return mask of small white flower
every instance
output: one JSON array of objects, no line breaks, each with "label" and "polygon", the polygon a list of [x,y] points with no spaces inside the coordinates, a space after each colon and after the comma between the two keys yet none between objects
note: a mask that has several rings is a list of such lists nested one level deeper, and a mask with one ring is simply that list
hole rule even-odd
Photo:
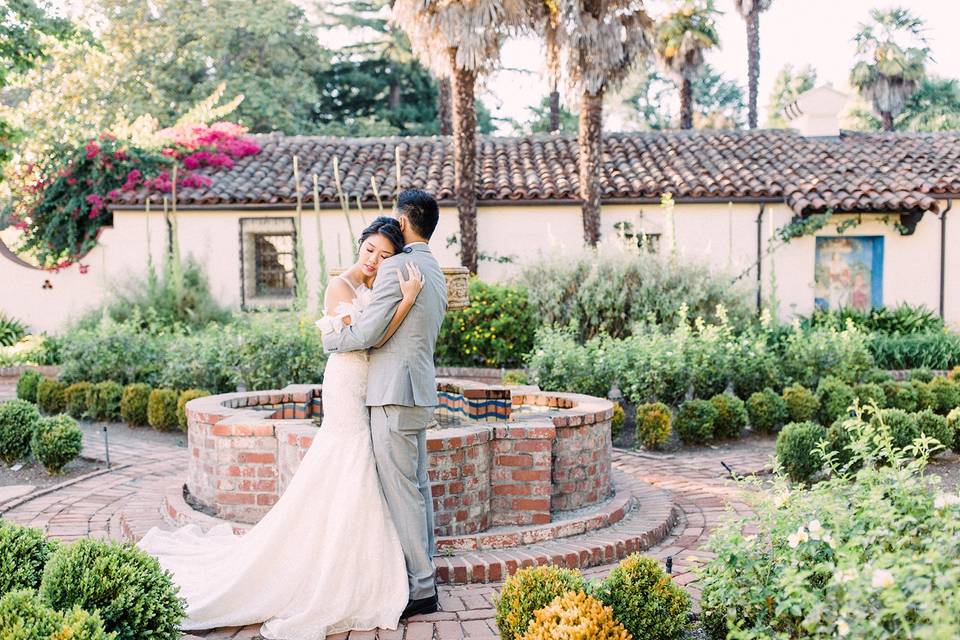
[{"label": "small white flower", "polygon": [[857,572],[855,568],[849,568],[837,571],[834,576],[834,580],[839,584],[843,584],[855,580],[857,576]]},{"label": "small white flower", "polygon": [[850,628],[847,622],[841,619],[837,623],[837,632],[839,636],[844,637],[848,635],[850,631]]},{"label": "small white flower", "polygon": [[788,500],[790,496],[788,491],[784,493],[777,494],[774,501],[774,505],[778,508],[782,507]]},{"label": "small white flower", "polygon": [[814,519],[806,526],[809,532],[809,536],[811,540],[820,540],[823,534],[823,529],[819,520]]},{"label": "small white flower", "polygon": [[809,537],[805,529],[802,526],[798,531],[788,536],[788,543],[791,548],[796,549],[800,543],[805,542],[809,539]]},{"label": "small white flower", "polygon": [[893,576],[890,572],[882,569],[877,569],[873,571],[872,580],[872,586],[875,588],[886,588],[894,585],[895,583]]},{"label": "small white flower", "polygon": [[831,549],[836,549],[836,542],[829,533],[823,534],[822,540],[829,545]]}]

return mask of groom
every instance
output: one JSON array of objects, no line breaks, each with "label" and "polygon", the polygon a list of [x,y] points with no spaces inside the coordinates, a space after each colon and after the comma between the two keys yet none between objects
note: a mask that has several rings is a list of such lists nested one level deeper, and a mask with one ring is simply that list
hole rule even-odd
[{"label": "groom", "polygon": [[323,341],[326,352],[370,349],[381,340],[402,297],[398,279],[399,270],[409,263],[415,264],[423,275],[424,285],[411,310],[392,338],[382,348],[370,350],[366,401],[369,406],[373,448],[382,489],[399,535],[407,567],[410,598],[401,618],[437,611],[438,603],[433,569],[434,525],[431,490],[427,472],[426,430],[437,402],[434,349],[447,304],[446,283],[439,264],[430,251],[428,242],[438,223],[439,215],[438,205],[432,195],[417,189],[409,189],[400,193],[397,203],[397,215],[405,243],[404,252],[382,261],[375,281],[370,303],[358,320],[339,333],[324,333]]}]

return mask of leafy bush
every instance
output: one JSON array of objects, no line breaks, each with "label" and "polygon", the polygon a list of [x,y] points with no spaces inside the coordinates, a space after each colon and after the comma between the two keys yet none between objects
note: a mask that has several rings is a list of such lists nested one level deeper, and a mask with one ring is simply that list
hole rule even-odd
[{"label": "leafy bush", "polygon": [[822,458],[819,452],[814,450],[819,442],[826,437],[826,428],[816,423],[808,421],[799,423],[794,422],[786,425],[777,437],[776,446],[776,455],[778,461],[790,479],[796,482],[806,482],[822,467]]},{"label": "leafy bush", "polygon": [[715,396],[709,400],[717,411],[717,416],[714,422],[714,437],[719,438],[739,438],[748,421],[748,416],[745,403],[734,395],[727,393],[722,393]]},{"label": "leafy bush", "polygon": [[937,402],[930,383],[919,380],[913,380],[908,383],[913,387],[917,400],[917,410],[935,409]]},{"label": "leafy bush", "polygon": [[125,386],[123,390],[120,406],[121,417],[130,427],[148,425],[148,409],[149,399],[152,391],[149,385],[142,383],[136,383]]},{"label": "leafy bush", "polygon": [[177,400],[177,405],[176,409],[178,425],[183,432],[187,432],[188,427],[187,416],[185,412],[185,406],[187,402],[194,399],[211,395],[204,390],[196,389],[189,389],[180,393]]},{"label": "leafy bush", "polygon": [[26,335],[27,329],[25,324],[13,318],[9,317],[0,312],[0,346],[11,346],[15,344]]},{"label": "leafy bush", "polygon": [[530,355],[529,366],[532,370],[535,383],[547,391],[564,391],[582,393],[599,397],[606,397],[613,380],[613,371],[608,368],[603,357],[605,351],[602,346],[606,341],[600,338],[589,341],[584,345],[579,345],[571,332],[545,328],[537,333],[535,350]]},{"label": "leafy bush", "polygon": [[810,317],[800,320],[804,327],[833,328],[839,331],[846,327],[848,322],[865,332],[893,335],[905,335],[944,330],[943,320],[933,311],[922,305],[913,306],[903,303],[894,308],[884,307],[876,307],[866,310],[860,310],[849,307],[828,311],[817,309]]},{"label": "leafy bush", "polygon": [[959,407],[950,412],[946,419],[946,421],[948,428],[952,429],[953,433],[952,448],[955,453],[960,453],[960,407]]},{"label": "leafy bush", "polygon": [[8,594],[0,599],[0,629],[5,640],[114,640],[116,636],[104,630],[102,621],[97,613],[89,613],[77,607],[65,612],[59,612],[48,606],[34,591],[23,589]]},{"label": "leafy bush", "polygon": [[40,410],[47,414],[52,415],[62,413],[65,408],[65,392],[67,385],[63,382],[57,380],[43,379],[38,383],[37,392],[37,404]]},{"label": "leafy bush", "polygon": [[816,388],[821,378],[829,376],[837,377],[850,384],[857,382],[862,375],[874,367],[874,362],[867,345],[868,340],[867,335],[849,326],[840,332],[834,329],[818,329],[807,332],[795,331],[787,337],[783,353],[783,371],[789,379],[809,388]]},{"label": "leafy bush", "polygon": [[58,547],[58,542],[46,540],[42,530],[22,526],[0,520],[0,595],[20,589],[39,589],[44,568],[50,556]]},{"label": "leafy bush", "polygon": [[60,339],[49,337],[45,335],[28,335],[12,346],[8,347],[0,347],[0,367],[29,365],[33,366],[48,365],[55,365],[60,363]]},{"label": "leafy bush", "polygon": [[602,605],[597,599],[582,592],[570,592],[556,597],[549,605],[537,611],[527,631],[523,636],[523,640],[630,640],[632,637],[622,625],[614,619],[611,609]]},{"label": "leafy bush", "polygon": [[688,400],[681,405],[674,420],[673,426],[681,441],[687,444],[702,444],[714,438],[714,425],[719,413],[709,400]]},{"label": "leafy bush", "polygon": [[894,379],[890,372],[883,369],[875,368],[865,373],[861,379],[863,383],[871,383],[878,384],[882,386],[886,383],[894,381]]},{"label": "leafy bush", "polygon": [[773,433],[788,420],[788,409],[783,399],[774,391],[769,388],[751,395],[746,404],[747,411],[752,429],[759,433]]},{"label": "leafy bush", "polygon": [[928,383],[928,388],[933,397],[933,405],[931,408],[940,415],[945,416],[956,407],[960,407],[960,383],[941,376],[938,376]]},{"label": "leafy bush", "polygon": [[660,640],[677,640],[686,637],[687,615],[691,605],[690,597],[683,588],[674,583],[657,560],[637,554],[632,554],[623,560],[611,572],[595,595],[605,605],[612,609],[614,619],[621,623],[634,638],[646,638]]},{"label": "leafy bush", "polygon": [[525,385],[530,384],[529,376],[523,370],[517,370],[504,372],[501,380],[501,384],[506,385]]},{"label": "leafy bush", "polygon": [[831,424],[839,418],[848,416],[850,407],[854,405],[856,400],[856,394],[853,388],[842,380],[833,376],[822,379],[817,387],[816,396],[820,406],[819,415],[821,424]]},{"label": "leafy bush", "polygon": [[732,357],[730,346],[732,342],[732,334],[726,322],[725,311],[721,310],[719,323],[707,326],[700,317],[694,322],[697,330],[688,342],[689,348],[685,358],[692,372],[691,381],[694,397],[703,399],[707,399],[722,393],[726,390],[730,376]]},{"label": "leafy bush", "polygon": [[470,306],[465,309],[449,311],[444,320],[436,345],[436,359],[440,365],[453,366],[514,367],[522,363],[532,349],[536,328],[534,312],[528,303],[527,289],[522,286],[487,283],[472,277],[469,286]]},{"label": "leafy bush", "polygon": [[857,400],[861,406],[867,406],[871,404],[875,404],[882,409],[886,404],[886,395],[884,389],[880,384],[872,383],[864,383],[855,386],[854,391]]},{"label": "leafy bush", "polygon": [[31,449],[34,456],[50,474],[57,475],[62,471],[63,467],[79,455],[82,448],[82,432],[73,419],[65,415],[59,415],[40,418],[37,423],[31,441]]},{"label": "leafy bush", "polygon": [[54,608],[63,609],[74,606],[98,611],[107,629],[117,633],[118,638],[125,640],[148,638],[159,640],[176,640],[180,639],[179,626],[184,614],[184,604],[177,596],[177,588],[173,585],[170,575],[162,569],[157,560],[132,545],[81,539],[55,552],[48,563],[42,579],[41,594]]},{"label": "leafy bush", "polygon": [[117,420],[120,416],[120,406],[123,394],[123,386],[113,381],[103,381],[93,385],[88,398],[88,415],[95,420]]},{"label": "leafy bush", "polygon": [[915,412],[918,408],[918,395],[914,384],[890,381],[882,384],[886,399],[885,406],[889,408],[894,408],[903,410],[909,412]]},{"label": "leafy bush", "polygon": [[654,332],[640,334],[616,343],[610,342],[606,350],[606,361],[611,363],[612,377],[619,379],[626,398],[636,404],[660,401],[672,406],[678,405],[686,397],[691,381],[691,371],[686,356],[690,349],[691,333],[686,327],[681,327],[667,335]]},{"label": "leafy bush", "polygon": [[16,394],[19,399],[34,403],[37,403],[37,388],[40,381],[43,377],[40,373],[34,370],[28,370],[21,374],[16,386]]},{"label": "leafy bush", "polygon": [[39,413],[34,405],[24,400],[16,399],[0,403],[0,460],[5,464],[9,465],[26,456],[30,450],[30,441],[40,417]]},{"label": "leafy bush", "polygon": [[960,382],[960,365],[956,365],[950,372],[947,377],[953,381]]},{"label": "leafy bush", "polygon": [[852,445],[861,468],[854,481],[847,475],[836,475],[807,489],[790,488],[782,478],[775,481],[770,491],[754,493],[754,512],[749,519],[729,521],[713,534],[706,548],[716,555],[701,570],[703,618],[715,638],[774,638],[814,638],[845,637],[869,640],[915,637],[952,638],[960,624],[960,575],[955,566],[957,542],[960,537],[960,496],[941,493],[935,481],[922,475],[926,459],[912,461],[897,454],[872,426],[859,433]]},{"label": "leafy bush", "polygon": [[894,447],[902,449],[911,444],[919,435],[919,429],[915,415],[896,409],[885,409],[874,415],[871,421],[871,426],[876,430],[881,422],[885,425],[889,432]]},{"label": "leafy bush", "polygon": [[713,320],[719,304],[727,311],[734,326],[749,324],[754,313],[746,287],[730,287],[731,278],[704,263],[680,261],[669,256],[642,251],[607,250],[552,251],[525,265],[520,275],[520,282],[526,286],[537,326],[573,326],[578,338],[585,340],[604,333],[619,339],[637,331],[631,326],[637,323],[671,329],[686,323],[686,315]]},{"label": "leafy bush", "polygon": [[613,414],[611,420],[611,437],[614,439],[618,438],[626,421],[626,415],[622,405],[618,402],[613,402]]},{"label": "leafy bush", "polygon": [[502,640],[512,640],[522,638],[534,617],[534,612],[548,605],[557,597],[571,591],[584,592],[587,586],[579,572],[550,565],[543,565],[519,570],[504,582],[502,590],[495,600],[496,622]]},{"label": "leafy bush", "polygon": [[147,414],[149,425],[158,431],[169,431],[178,427],[177,405],[178,397],[176,391],[168,389],[153,389],[149,396]]},{"label": "leafy bush", "polygon": [[[749,332],[739,336],[731,350],[730,374],[734,392],[740,399],[745,400],[753,394],[766,388],[779,389],[783,387],[783,373],[781,372],[779,358],[774,348],[768,344],[767,335]],[[769,321],[764,318],[764,328],[769,330]]]},{"label": "leafy bush", "polygon": [[163,367],[167,345],[172,337],[165,335],[155,335],[142,330],[135,322],[120,323],[104,318],[95,328],[79,328],[70,331],[63,337],[61,379],[69,383],[84,381],[96,382],[114,380],[122,384],[141,382],[152,384],[156,382]]},{"label": "leafy bush", "polygon": [[[932,410],[925,410],[914,414],[919,434],[927,436],[936,439],[947,450],[951,449],[954,444],[954,430],[948,425],[947,420],[944,416],[935,414]],[[935,455],[939,452],[932,452],[931,455]]]},{"label": "leafy bush", "polygon": [[938,331],[919,334],[896,336],[888,336],[880,334],[873,335],[869,342],[869,348],[878,367],[898,370],[925,367],[941,370],[949,369],[960,364],[960,334]]},{"label": "leafy bush", "polygon": [[92,387],[91,383],[87,382],[77,382],[67,386],[64,392],[66,413],[72,417],[78,419],[82,418],[86,412],[88,403],[88,396]]},{"label": "leafy bush", "polygon": [[812,420],[816,418],[820,407],[819,402],[814,393],[801,385],[796,384],[788,387],[783,392],[782,397],[787,408],[788,418],[791,422],[804,422]]},{"label": "leafy bush", "polygon": [[853,463],[854,454],[849,448],[853,441],[853,434],[864,430],[867,426],[861,417],[844,417],[838,419],[827,429],[826,436],[828,444],[827,451],[834,453],[834,461],[839,468],[843,468]]},{"label": "leafy bush", "polygon": [[931,382],[934,377],[933,371],[928,367],[918,367],[906,372],[906,380],[911,382],[916,381],[927,383]]},{"label": "leafy bush", "polygon": [[664,403],[648,403],[637,406],[635,419],[636,427],[636,441],[645,448],[652,449],[666,442],[670,434],[671,428],[671,416],[669,408]]}]

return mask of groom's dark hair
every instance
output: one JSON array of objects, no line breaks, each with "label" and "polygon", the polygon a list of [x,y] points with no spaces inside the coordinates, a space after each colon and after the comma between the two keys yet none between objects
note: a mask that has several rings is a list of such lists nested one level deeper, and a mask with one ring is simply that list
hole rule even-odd
[{"label": "groom's dark hair", "polygon": [[422,238],[430,239],[438,223],[439,217],[439,210],[437,202],[432,195],[425,191],[418,189],[406,189],[399,194],[397,202],[397,215],[405,215],[416,233]]}]

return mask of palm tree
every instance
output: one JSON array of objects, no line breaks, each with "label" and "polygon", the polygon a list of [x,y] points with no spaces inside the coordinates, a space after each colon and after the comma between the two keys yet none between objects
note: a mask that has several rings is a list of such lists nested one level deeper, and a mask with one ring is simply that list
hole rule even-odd
[{"label": "palm tree", "polygon": [[[862,57],[851,70],[850,82],[871,105],[881,119],[884,130],[890,131],[894,130],[894,119],[904,108],[925,74],[925,66],[930,57],[930,51],[923,33],[923,21],[902,8],[895,8],[887,11],[873,9],[870,14],[875,24],[860,24],[860,31],[855,37],[858,55]],[[897,42],[898,36],[905,36],[918,46],[904,46]]]},{"label": "palm tree", "polygon": [[667,72],[673,76],[680,86],[681,108],[681,129],[691,129],[693,124],[693,103],[692,80],[698,76],[704,65],[704,51],[719,45],[719,38],[714,19],[720,13],[714,8],[713,0],[685,0],[679,8],[664,17],[657,28],[656,43],[657,54]]},{"label": "palm tree", "polygon": [[770,8],[773,0],[734,0],[735,7],[746,23],[747,33],[748,59],[748,125],[751,130],[757,128],[758,122],[757,104],[758,94],[760,52],[759,43],[759,15]]},{"label": "palm tree", "polygon": [[405,31],[418,58],[439,77],[450,77],[451,85],[455,192],[459,216],[461,247],[461,263],[473,273],[477,272],[478,262],[476,208],[476,123],[475,86],[478,75],[488,70],[497,62],[503,40],[509,33],[525,24],[528,16],[528,5],[522,0],[396,0],[393,6],[393,20]]},{"label": "palm tree", "polygon": [[580,103],[578,137],[579,181],[585,242],[595,246],[600,238],[600,171],[602,151],[602,104],[604,92],[617,87],[637,61],[646,59],[652,49],[652,35],[653,23],[639,0],[536,0],[533,4],[554,6],[558,22],[555,32],[561,48],[566,50],[567,77],[571,87],[580,94]]}]

